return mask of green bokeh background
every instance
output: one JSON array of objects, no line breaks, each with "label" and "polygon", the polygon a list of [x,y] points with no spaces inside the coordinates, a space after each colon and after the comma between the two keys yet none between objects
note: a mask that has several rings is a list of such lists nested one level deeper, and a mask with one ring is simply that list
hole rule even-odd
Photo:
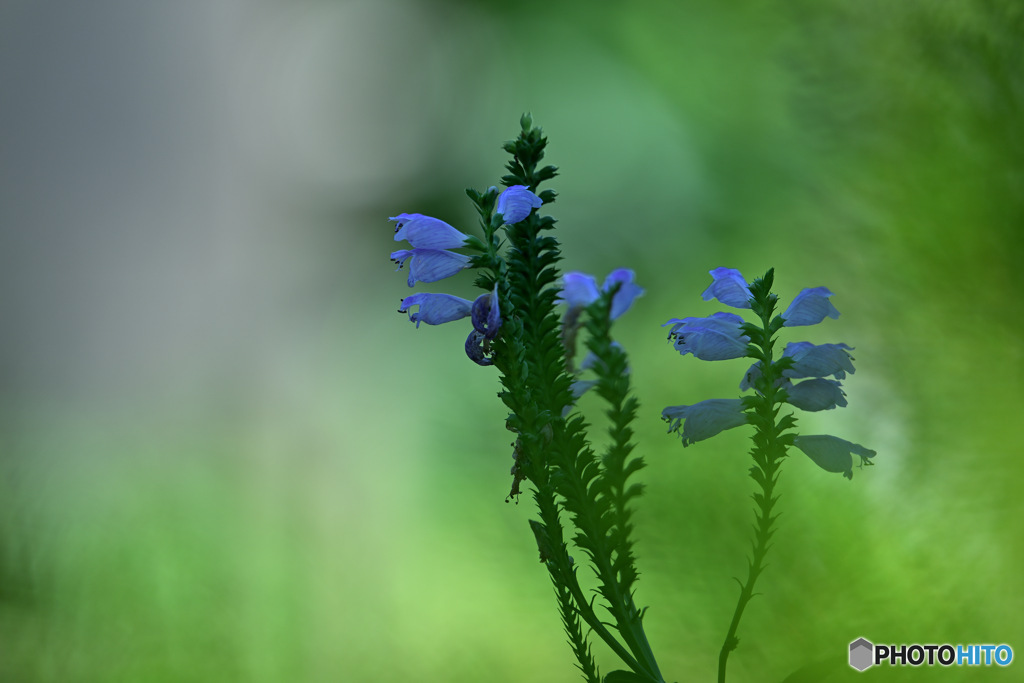
[{"label": "green bokeh background", "polygon": [[[408,289],[386,260],[394,245],[387,217],[404,211],[434,214],[469,232],[476,224],[462,188],[496,184],[521,112],[530,110],[549,136],[565,268],[600,273],[631,266],[647,291],[616,329],[632,360],[647,495],[637,504],[639,604],[650,605],[646,629],[668,680],[711,680],[748,546],[751,486],[742,429],[683,450],[657,417],[664,406],[734,395],[744,362],[706,363],[679,357],[665,341],[662,321],[717,310],[699,299],[712,267],[730,265],[753,277],[773,265],[783,301],[807,286],[828,285],[843,316],[790,338],[855,345],[858,372],[847,381],[849,408],[800,417],[804,433],[831,433],[875,448],[877,465],[847,480],[823,473],[798,454],[783,467],[780,530],[730,664],[730,680],[778,682],[805,666],[805,680],[1024,680],[1020,660],[1007,669],[877,669],[859,675],[846,665],[846,644],[861,635],[877,643],[1007,643],[1024,654],[1024,445],[1021,440],[1024,312],[1024,10],[1015,2],[518,2],[232,2],[149,5],[102,0],[92,3],[8,1],[0,15],[0,681],[577,681],[527,523],[530,500],[505,505],[511,461],[495,372],[472,365],[461,352],[466,325],[414,328],[393,311]],[[472,296],[469,275],[422,289]]]}]

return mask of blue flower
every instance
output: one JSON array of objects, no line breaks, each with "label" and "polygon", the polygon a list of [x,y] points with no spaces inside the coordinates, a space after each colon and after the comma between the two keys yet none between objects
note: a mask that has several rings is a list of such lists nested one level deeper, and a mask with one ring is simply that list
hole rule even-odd
[{"label": "blue flower", "polygon": [[[409,314],[409,319],[419,327],[420,321],[429,325],[437,325],[467,317],[471,314],[473,302],[448,294],[418,293],[402,299],[398,312]],[[412,306],[418,306],[418,312],[408,312]]]},{"label": "blue flower", "polygon": [[395,241],[407,240],[414,248],[410,250],[399,250],[391,253],[390,258],[401,269],[407,260],[412,259],[409,270],[408,285],[412,288],[416,282],[434,282],[451,276],[471,265],[471,257],[448,250],[464,246],[472,239],[441,220],[420,214],[404,214],[388,219],[396,222]]},{"label": "blue flower", "polygon": [[847,352],[854,349],[846,344],[831,344],[815,345],[808,342],[787,343],[783,355],[793,358],[794,362],[791,368],[782,372],[784,376],[793,379],[813,377],[821,378],[833,376],[837,379],[845,379],[847,371],[852,375],[855,371],[852,363],[853,357]]},{"label": "blue flower", "polygon": [[662,419],[670,423],[669,432],[678,432],[682,425],[681,437],[684,447],[716,435],[725,430],[745,424],[747,420],[742,405],[742,399],[710,399],[688,406],[684,405],[667,407],[663,410]]},{"label": "blue flower", "polygon": [[502,192],[498,199],[495,212],[503,215],[504,224],[515,224],[525,219],[534,208],[538,208],[543,204],[542,200],[525,186],[521,185],[516,185],[508,188]]},{"label": "blue flower", "polygon": [[412,288],[417,281],[427,283],[434,282],[449,277],[470,266],[471,260],[469,256],[446,250],[415,248],[411,250],[400,250],[391,253],[390,258],[401,269],[407,259],[412,259],[409,267],[408,286]]},{"label": "blue flower", "polygon": [[872,464],[869,459],[875,456],[876,452],[854,443],[830,435],[801,435],[794,438],[793,443],[821,468],[829,472],[842,473],[847,479],[852,479],[853,454],[859,456],[861,460],[859,467]]},{"label": "blue flower", "polygon": [[602,287],[602,291],[607,291],[615,285],[620,284],[619,289],[612,298],[610,314],[610,319],[615,320],[627,311],[632,305],[633,301],[644,293],[644,289],[634,283],[635,276],[634,271],[629,269],[616,269],[607,276]]},{"label": "blue flower", "polygon": [[668,338],[675,338],[674,346],[683,356],[691,352],[697,358],[704,360],[727,360],[745,356],[750,338],[742,333],[740,326],[744,323],[741,317],[733,313],[719,312],[707,318],[691,317],[680,319],[672,319],[661,326],[672,325]]},{"label": "blue flower", "polygon": [[[845,407],[847,403],[839,381],[819,378],[809,379],[793,385],[787,377],[779,377],[775,383],[776,387],[785,389],[788,397],[786,402],[795,407],[811,412],[832,409],[836,407]],[[762,377],[761,365],[759,361],[750,366],[739,386],[740,390],[744,391],[755,388],[756,381]]]},{"label": "blue flower", "polygon": [[749,301],[752,295],[747,284],[739,270],[729,268],[719,267],[709,271],[713,279],[713,283],[702,293],[702,299],[706,302],[716,297],[721,303],[738,308],[752,308]]},{"label": "blue flower", "polygon": [[821,322],[827,317],[836,319],[841,315],[828,298],[833,295],[830,290],[824,287],[815,287],[802,290],[782,315],[784,325],[789,327],[813,325]]},{"label": "blue flower", "polygon": [[811,412],[833,409],[837,407],[844,407],[848,404],[839,381],[820,378],[813,378],[785,387],[788,403],[800,409]]},{"label": "blue flower", "polygon": [[414,248],[439,250],[450,249],[465,246],[470,237],[441,220],[420,214],[413,214],[404,213],[388,219],[396,222],[394,241],[408,240]]},{"label": "blue flower", "polygon": [[584,308],[594,302],[601,295],[595,278],[588,274],[576,271],[562,274],[563,286],[555,303],[566,303],[570,309],[577,308]]},{"label": "blue flower", "polygon": [[555,303],[566,303],[570,310],[585,308],[598,299],[601,291],[607,291],[616,285],[620,285],[618,290],[612,298],[610,316],[613,321],[629,310],[634,300],[644,293],[644,289],[634,283],[635,276],[634,271],[627,269],[616,269],[607,276],[600,290],[593,276],[578,271],[568,272],[563,275],[563,287]]}]

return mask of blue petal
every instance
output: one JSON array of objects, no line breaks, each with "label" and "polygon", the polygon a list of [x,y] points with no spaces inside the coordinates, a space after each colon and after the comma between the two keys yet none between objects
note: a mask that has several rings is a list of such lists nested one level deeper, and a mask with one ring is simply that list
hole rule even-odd
[{"label": "blue petal", "polygon": [[845,407],[848,403],[839,381],[820,378],[814,378],[803,381],[791,386],[786,387],[787,399],[788,403],[803,410],[811,412],[833,409],[837,407]]},{"label": "blue petal", "polygon": [[663,410],[662,418],[670,424],[669,432],[678,432],[682,424],[681,435],[684,447],[716,435],[723,431],[746,423],[746,416],[743,410],[741,399],[709,399],[693,405],[670,406]]},{"label": "blue petal", "polygon": [[388,219],[397,222],[394,240],[398,241],[407,240],[414,247],[428,249],[449,249],[461,247],[465,245],[469,237],[441,220],[420,214],[412,214],[404,213]]},{"label": "blue petal", "polygon": [[620,284],[620,288],[613,297],[611,305],[610,318],[615,320],[627,311],[635,299],[644,293],[644,289],[634,283],[635,275],[633,271],[628,269],[617,269],[608,275],[603,284],[602,291],[607,291],[616,284]]},{"label": "blue petal", "polygon": [[[421,322],[431,325],[437,325],[463,318],[470,315],[473,302],[449,294],[418,293],[402,299],[399,310],[400,313],[408,313],[410,321],[414,322],[418,328]],[[409,312],[411,306],[418,306],[418,312]]]},{"label": "blue petal", "polygon": [[495,211],[503,216],[504,224],[515,224],[526,218],[534,208],[538,208],[543,204],[542,200],[525,186],[521,185],[508,187],[499,197]]},{"label": "blue petal", "polygon": [[705,302],[715,298],[722,303],[733,307],[750,309],[751,305],[749,301],[752,295],[747,284],[740,271],[730,268],[720,267],[709,271],[713,279],[712,283],[702,294],[702,298]]},{"label": "blue petal", "polygon": [[818,324],[828,317],[835,319],[839,317],[840,313],[828,299],[833,293],[825,287],[816,287],[802,290],[782,315],[785,327],[802,326]]},{"label": "blue petal", "polygon": [[854,443],[830,435],[801,435],[794,438],[793,443],[820,467],[828,472],[841,473],[848,479],[852,479],[852,455],[856,455],[861,458],[860,466],[871,463],[869,459],[875,456],[876,452]]},{"label": "blue petal", "polygon": [[409,269],[408,284],[411,288],[417,281],[428,283],[447,278],[470,266],[470,257],[450,251],[417,248],[412,250],[402,250],[391,253],[391,259],[402,267],[406,259],[412,258]]},{"label": "blue petal", "polygon": [[582,308],[588,306],[596,300],[600,294],[595,278],[582,272],[574,271],[563,274],[563,287],[555,303],[566,303],[571,308]]}]

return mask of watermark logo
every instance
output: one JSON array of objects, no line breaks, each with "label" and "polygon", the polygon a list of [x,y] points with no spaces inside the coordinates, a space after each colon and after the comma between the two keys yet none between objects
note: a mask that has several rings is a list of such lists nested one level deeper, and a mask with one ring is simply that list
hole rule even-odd
[{"label": "watermark logo", "polygon": [[876,645],[862,637],[849,644],[849,665],[859,671],[863,671],[874,665],[887,664],[891,666],[935,666],[1009,666],[1013,659],[1013,650],[1008,644],[926,644]]},{"label": "watermark logo", "polygon": [[850,645],[849,660],[850,666],[862,672],[873,664],[873,644],[862,637],[854,641]]}]

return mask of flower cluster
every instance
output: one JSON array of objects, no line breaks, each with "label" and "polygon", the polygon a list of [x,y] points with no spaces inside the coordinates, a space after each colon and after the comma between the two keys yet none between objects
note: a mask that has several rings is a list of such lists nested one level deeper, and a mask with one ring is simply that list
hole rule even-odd
[{"label": "flower cluster", "polygon": [[[770,364],[772,399],[806,411],[830,410],[848,405],[840,380],[855,372],[850,346],[843,344],[814,344],[806,342],[787,343],[780,360],[773,364],[763,349],[751,344],[751,335],[760,332],[735,313],[719,312],[705,318],[693,317],[669,320],[663,326],[671,325],[669,337],[681,355],[692,354],[698,359],[712,361],[750,357],[758,359],[745,373],[739,387],[743,391],[757,388],[765,379],[765,360]],[[670,423],[670,432],[680,433],[684,447],[754,420],[748,403],[741,399],[711,399],[691,405],[670,406],[663,410],[663,419]],[[792,443],[823,469],[852,478],[853,454],[860,457],[861,465],[869,463],[875,452],[853,443],[828,435],[792,436]],[[839,313],[830,300],[832,292],[823,286],[801,290],[786,311],[769,323],[770,310],[765,315],[764,343],[771,345],[770,335],[782,328],[815,325],[827,318],[838,318]],[[715,299],[734,308],[750,309],[755,302],[749,285],[738,270],[720,267],[710,271],[713,281],[701,296],[706,302]]]},{"label": "flower cluster", "polygon": [[[556,302],[567,306],[562,325],[563,343],[570,371],[573,370],[571,361],[575,354],[576,336],[580,326],[581,313],[600,298],[601,294],[614,290],[611,296],[610,320],[615,320],[630,309],[635,299],[644,294],[644,289],[635,283],[635,272],[629,269],[616,269],[609,274],[599,289],[595,277],[579,271],[566,272],[562,278],[562,287]],[[572,395],[574,400],[580,398],[584,393],[597,384],[597,380],[576,378],[572,385]],[[591,351],[585,356],[578,369],[580,373],[592,369],[599,360]],[[565,413],[570,410],[572,406],[565,406]]]},{"label": "flower cluster", "polygon": [[[416,282],[431,283],[448,278],[473,265],[472,257],[451,250],[466,247],[479,249],[483,246],[479,240],[463,233],[442,220],[416,213],[403,213],[389,219],[396,222],[394,240],[408,241],[412,248],[393,251],[389,258],[401,269],[409,262],[408,286],[413,287]],[[473,327],[465,346],[468,357],[479,365],[491,365],[490,342],[495,339],[502,325],[497,282],[494,289],[481,295],[474,301],[443,293],[417,293],[402,299],[398,312],[408,314],[410,320],[418,327],[421,322],[431,325],[438,325],[470,316]],[[508,187],[498,198],[496,213],[500,213],[505,224],[514,224],[523,220],[542,203],[540,198],[523,185]]]}]

